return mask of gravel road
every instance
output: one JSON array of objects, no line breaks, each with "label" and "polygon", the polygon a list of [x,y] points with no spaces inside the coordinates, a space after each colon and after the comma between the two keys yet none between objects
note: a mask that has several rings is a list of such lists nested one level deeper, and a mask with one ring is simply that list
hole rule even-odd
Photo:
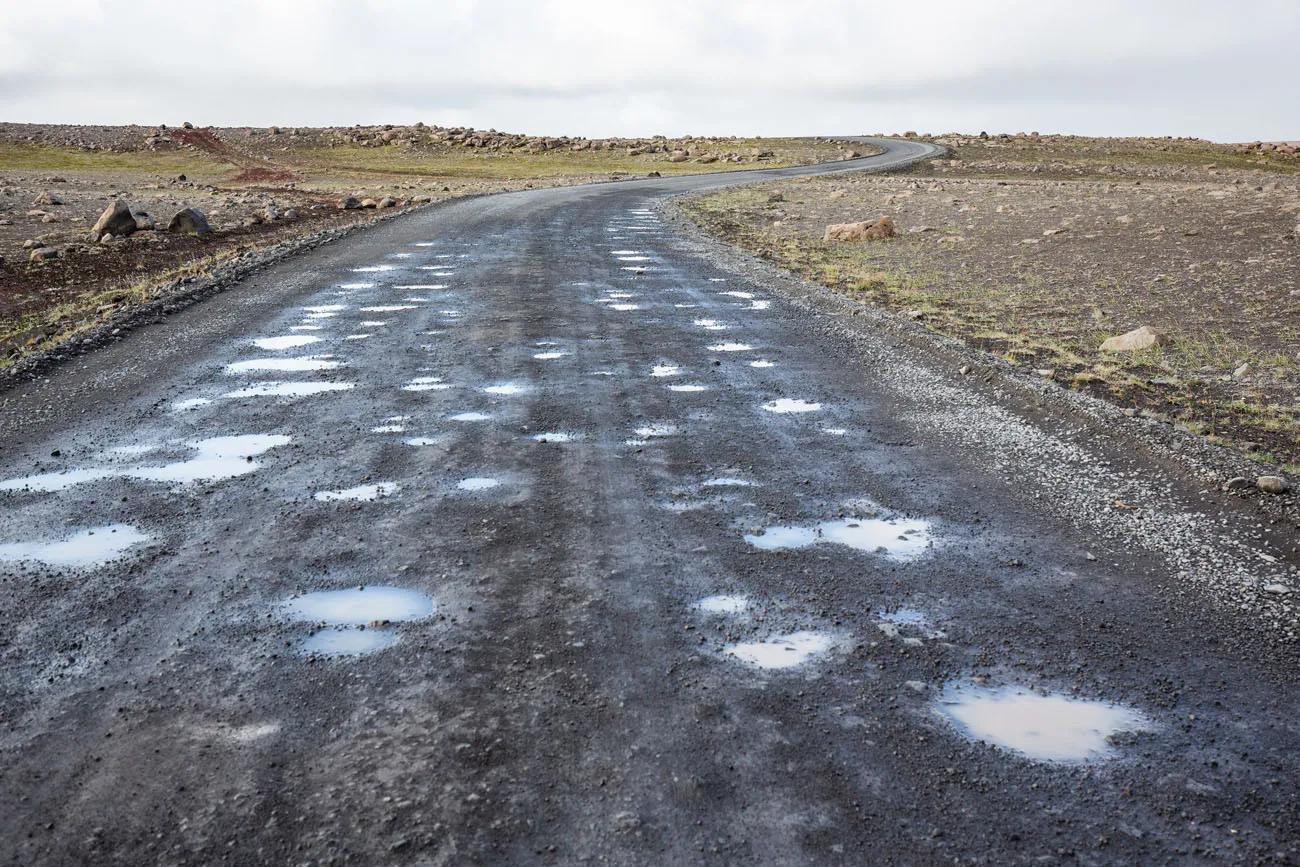
[{"label": "gravel road", "polygon": [[[981,375],[965,376],[908,328],[862,314],[680,229],[662,205],[669,195],[827,168],[644,181],[498,195],[428,208],[273,266],[219,295],[0,395],[0,655],[0,852],[13,864],[980,863],[1291,863],[1299,859],[1297,686],[1288,525],[1272,524],[1144,445],[1134,431],[1058,398]],[[923,155],[916,144],[897,142],[854,167],[878,168]]]}]

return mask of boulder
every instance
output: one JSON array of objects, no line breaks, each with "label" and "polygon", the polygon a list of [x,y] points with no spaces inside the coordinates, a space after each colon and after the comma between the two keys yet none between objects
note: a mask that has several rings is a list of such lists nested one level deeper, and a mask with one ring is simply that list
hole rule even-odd
[{"label": "boulder", "polygon": [[168,223],[167,231],[173,233],[188,234],[203,236],[213,232],[204,214],[195,208],[185,208],[174,215]]},{"label": "boulder", "polygon": [[668,158],[668,161],[672,163],[684,163],[690,158],[686,151],[680,150],[672,152]]},{"label": "boulder", "polygon": [[54,194],[48,191],[43,191],[35,197],[32,204],[42,206],[56,206],[64,204],[62,200]]},{"label": "boulder", "polygon": [[1288,480],[1281,476],[1260,476],[1257,480],[1257,486],[1260,491],[1271,494],[1283,494],[1290,490],[1290,484]]},{"label": "boulder", "polygon": [[34,262],[41,262],[52,259],[57,258],[59,254],[57,249],[47,247],[43,247],[32,250],[29,257],[29,261]]},{"label": "boulder", "polygon": [[1169,344],[1171,340],[1167,335],[1149,326],[1144,325],[1127,333],[1112,337],[1103,342],[1100,348],[1102,352],[1115,352],[1138,351]]},{"label": "boulder", "polygon": [[105,234],[111,234],[118,237],[129,235],[136,231],[137,227],[136,220],[129,206],[125,201],[118,199],[106,208],[92,228],[92,233],[97,237],[101,237]]},{"label": "boulder", "polygon": [[358,209],[362,207],[361,201],[352,196],[345,196],[339,200],[338,205],[339,209],[347,210]]},{"label": "boulder", "polygon": [[379,209],[383,209],[395,207],[397,205],[397,201],[391,197],[385,196],[379,200],[376,206]]},{"label": "boulder", "polygon": [[140,209],[131,209],[137,231],[153,231],[156,227],[154,218],[146,212]]},{"label": "boulder", "polygon": [[853,242],[873,241],[892,237],[896,234],[892,224],[888,217],[882,217],[876,220],[845,224],[832,224],[826,227],[824,241]]},{"label": "boulder", "polygon": [[282,220],[291,221],[298,219],[299,215],[298,210],[291,208],[285,211],[282,215]]},{"label": "boulder", "polygon": [[361,200],[360,207],[366,209],[374,209],[378,208],[378,201],[372,198],[366,198]]}]

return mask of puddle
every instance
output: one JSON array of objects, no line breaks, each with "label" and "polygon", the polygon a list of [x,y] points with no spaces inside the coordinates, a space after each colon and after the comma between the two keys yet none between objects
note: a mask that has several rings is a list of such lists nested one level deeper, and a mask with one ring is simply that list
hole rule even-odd
[{"label": "puddle", "polygon": [[371,282],[357,282],[355,283],[347,283],[338,285],[340,289],[349,290],[359,290],[375,288],[376,284]]},{"label": "puddle", "polygon": [[905,560],[918,558],[931,544],[928,521],[916,519],[850,518],[825,522],[811,526],[777,526],[766,528],[762,533],[744,535],[745,542],[764,550],[797,549],[821,543],[839,544],[853,549],[881,554],[891,559]]},{"label": "puddle", "polygon": [[747,309],[757,311],[761,311],[769,309],[772,303],[768,300],[753,300]]},{"label": "puddle", "polygon": [[387,272],[396,270],[396,266],[390,265],[376,265],[372,266],[367,266],[352,268],[351,270],[356,273],[370,273]]},{"label": "puddle", "polygon": [[881,614],[878,619],[885,622],[897,625],[924,626],[930,624],[930,619],[924,612],[914,609],[903,608],[887,614]]},{"label": "puddle", "polygon": [[401,433],[405,432],[405,425],[401,424],[386,424],[373,427],[371,430],[372,433],[384,434],[395,433]]},{"label": "puddle", "polygon": [[673,307],[680,309],[693,309],[697,307],[697,305],[692,303],[676,303]]},{"label": "puddle", "polygon": [[618,292],[608,292],[604,300],[626,300],[637,297],[636,293]]},{"label": "puddle", "polygon": [[448,288],[447,284],[405,284],[392,287],[399,290],[442,290]]},{"label": "puddle", "polygon": [[526,387],[511,383],[508,383],[499,385],[486,387],[482,390],[486,393],[497,395],[515,395],[520,394],[526,391]]},{"label": "puddle", "polygon": [[677,426],[670,424],[655,424],[638,428],[634,431],[638,437],[644,439],[656,437],[664,437],[676,435],[680,431]]},{"label": "puddle", "polygon": [[302,325],[291,326],[289,330],[294,331],[319,331],[324,330],[323,326],[306,324],[300,324]]},{"label": "puddle", "polygon": [[385,321],[381,321],[367,320],[360,323],[362,327],[385,327],[389,324]]},{"label": "puddle", "polygon": [[693,323],[696,326],[704,328],[708,330],[726,330],[728,326],[724,325],[713,319],[702,319],[695,319]]},{"label": "puddle", "polygon": [[635,311],[641,309],[639,305],[627,303],[615,303],[608,305],[608,309],[621,312]]},{"label": "puddle", "polygon": [[0,545],[0,562],[18,562],[31,561],[57,567],[86,568],[102,565],[120,557],[129,547],[149,541],[150,537],[127,524],[114,524],[85,530],[66,539],[53,542],[25,542]]},{"label": "puddle", "polygon": [[611,251],[611,255],[618,256],[631,256],[640,255],[643,251],[635,250],[615,250]]},{"label": "puddle", "polygon": [[724,343],[707,346],[707,349],[715,352],[727,352],[748,351],[753,348],[747,344],[739,343]]},{"label": "puddle", "polygon": [[367,502],[391,496],[399,490],[398,484],[389,482],[382,482],[336,491],[322,491],[314,494],[314,499],[322,502],[345,501]]},{"label": "puddle", "polygon": [[470,411],[448,416],[449,420],[453,421],[474,422],[491,420],[492,415],[479,412]]},{"label": "puddle", "polygon": [[302,654],[318,656],[359,656],[373,653],[394,645],[398,640],[398,635],[391,631],[375,628],[365,629],[337,628],[320,630],[301,642],[298,649]]},{"label": "puddle", "polygon": [[756,296],[752,293],[741,291],[726,291],[726,292],[719,293],[723,295],[748,300],[752,300]]},{"label": "puddle", "polygon": [[573,442],[579,439],[579,435],[566,432],[546,432],[532,435],[530,438],[539,443],[568,443]]},{"label": "puddle", "polygon": [[416,305],[378,305],[359,308],[360,312],[382,313],[403,311],[419,309]]},{"label": "puddle", "polygon": [[141,480],[191,484],[201,480],[211,481],[232,478],[254,472],[262,466],[252,459],[276,447],[289,444],[292,440],[290,436],[254,434],[216,437],[187,444],[199,454],[194,458],[157,467],[148,467],[123,471],[120,475]]},{"label": "puddle", "polygon": [[763,369],[764,368],[770,368],[775,366],[774,362],[767,360],[760,359],[749,362],[750,367]]},{"label": "puddle", "polygon": [[330,360],[326,357],[272,358],[254,359],[230,364],[225,367],[225,372],[229,374],[238,374],[267,371],[282,372],[297,372],[316,371],[336,369],[342,366],[342,362]]},{"label": "puddle", "polygon": [[744,662],[766,669],[786,669],[801,665],[827,652],[833,644],[830,636],[810,631],[799,631],[786,636],[774,638],[764,642],[730,644],[725,652]]},{"label": "puddle", "polygon": [[243,389],[227,393],[222,397],[234,399],[265,396],[300,397],[329,392],[348,390],[355,387],[355,383],[311,383],[289,382],[264,382],[251,385]]},{"label": "puddle", "polygon": [[478,491],[490,489],[500,485],[499,480],[493,478],[483,477],[472,477],[461,480],[457,485],[458,489],[466,491]]},{"label": "puddle", "polygon": [[275,337],[257,339],[253,341],[254,345],[261,349],[274,351],[298,347],[320,342],[320,337],[304,335],[288,335]]},{"label": "puddle", "polygon": [[409,446],[418,447],[426,446],[435,444],[438,440],[436,438],[426,437],[411,437],[403,440],[403,443]]},{"label": "puddle", "polygon": [[340,590],[312,592],[287,600],[284,604],[287,614],[295,620],[339,626],[364,626],[378,622],[403,622],[423,619],[435,613],[436,606],[429,596],[414,590],[388,586],[368,586],[363,589],[354,587]]},{"label": "puddle", "polygon": [[657,365],[652,368],[650,375],[653,377],[666,377],[678,375],[681,371],[681,367],[674,365]]},{"label": "puddle", "polygon": [[964,736],[1015,752],[1035,760],[1053,762],[1081,762],[1106,758],[1114,752],[1107,738],[1117,732],[1150,730],[1153,724],[1146,716],[1134,710],[1106,702],[1071,698],[1058,694],[1044,696],[1020,687],[988,688],[966,684],[945,687],[938,700],[938,710],[951,721]]},{"label": "puddle", "polygon": [[727,282],[726,278],[709,278],[709,282],[714,283],[723,283]]},{"label": "puddle", "polygon": [[347,309],[347,305],[337,304],[333,305],[325,305],[309,306],[300,308],[309,313],[319,314],[320,313],[336,313]]},{"label": "puddle", "polygon": [[758,483],[739,478],[731,477],[719,477],[704,481],[701,485],[703,487],[757,487]]},{"label": "puddle", "polygon": [[537,360],[553,360],[568,356],[570,353],[562,351],[546,351],[548,352],[537,353],[533,355],[533,358]]},{"label": "puddle", "polygon": [[115,471],[99,469],[77,469],[61,472],[41,474],[7,480],[0,484],[0,491],[56,492],[80,484],[119,475]]},{"label": "puddle", "polygon": [[445,390],[453,388],[451,384],[442,383],[435,380],[427,382],[413,382],[401,387],[405,391],[415,392]]},{"label": "puddle", "polygon": [[839,428],[822,428],[821,433],[832,436],[844,436],[848,433],[847,429]]},{"label": "puddle", "polygon": [[671,385],[667,386],[668,389],[677,392],[701,392],[709,390],[709,386],[693,384],[680,384],[678,385]]},{"label": "puddle", "polygon": [[745,610],[749,603],[747,597],[736,595],[715,595],[702,599],[693,606],[700,612],[712,614],[730,614],[739,613]]},{"label": "puddle", "polygon": [[344,341],[356,341],[361,340],[368,339],[373,335],[367,334],[352,334],[344,337]]},{"label": "puddle", "polygon": [[803,401],[804,400],[784,398],[768,402],[762,406],[764,410],[776,413],[801,413],[818,411],[822,408],[820,403]]}]

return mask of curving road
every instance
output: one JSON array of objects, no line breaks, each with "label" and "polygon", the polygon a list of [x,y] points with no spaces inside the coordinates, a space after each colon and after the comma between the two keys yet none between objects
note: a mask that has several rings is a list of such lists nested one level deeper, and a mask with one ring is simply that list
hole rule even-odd
[{"label": "curving road", "polygon": [[[1296,686],[1287,609],[1244,603],[1231,594],[1277,571],[1278,540],[1104,424],[984,379],[959,377],[914,335],[844,308],[673,229],[656,200],[733,183],[895,167],[928,155],[926,145],[888,140],[882,155],[835,166],[631,182],[500,195],[424,210],[273,267],[227,292],[4,396],[0,461],[0,689],[0,850],[10,864],[979,863],[1293,863],[1298,856]],[[1089,505],[1138,502],[1138,516]],[[1231,530],[1247,547],[1218,544]]]}]

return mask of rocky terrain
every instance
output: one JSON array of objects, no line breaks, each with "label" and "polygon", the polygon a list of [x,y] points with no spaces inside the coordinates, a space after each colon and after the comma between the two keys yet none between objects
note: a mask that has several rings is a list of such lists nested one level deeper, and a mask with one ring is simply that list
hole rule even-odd
[{"label": "rocky terrain", "polygon": [[[1300,163],[1290,146],[1225,146],[1197,140],[1147,139],[1108,140],[1031,134],[1015,136],[939,136],[932,140],[951,149],[948,156],[893,177],[822,178],[724,191],[686,204],[689,215],[719,236],[869,305],[887,308],[986,352],[989,364],[1013,365],[1059,384],[1111,399],[1135,414],[1150,415],[1231,445],[1262,463],[1261,472],[1300,473]],[[831,224],[852,224],[885,216],[894,224],[894,238],[862,242],[825,240]],[[1145,326],[1156,336],[1138,348],[1101,347],[1107,340]]]},{"label": "rocky terrain", "polygon": [[[174,291],[174,286],[253,249],[291,243],[369,221],[378,213],[466,195],[641,176],[814,163],[857,156],[855,148],[812,139],[664,138],[588,140],[417,125],[332,128],[198,128],[187,122],[172,127],[0,124],[0,364],[11,367],[22,359],[68,341],[105,320]],[[136,228],[117,232],[93,231],[101,216],[122,205],[131,210]],[[193,209],[213,231],[196,233],[192,222],[167,232],[176,213]]]}]

